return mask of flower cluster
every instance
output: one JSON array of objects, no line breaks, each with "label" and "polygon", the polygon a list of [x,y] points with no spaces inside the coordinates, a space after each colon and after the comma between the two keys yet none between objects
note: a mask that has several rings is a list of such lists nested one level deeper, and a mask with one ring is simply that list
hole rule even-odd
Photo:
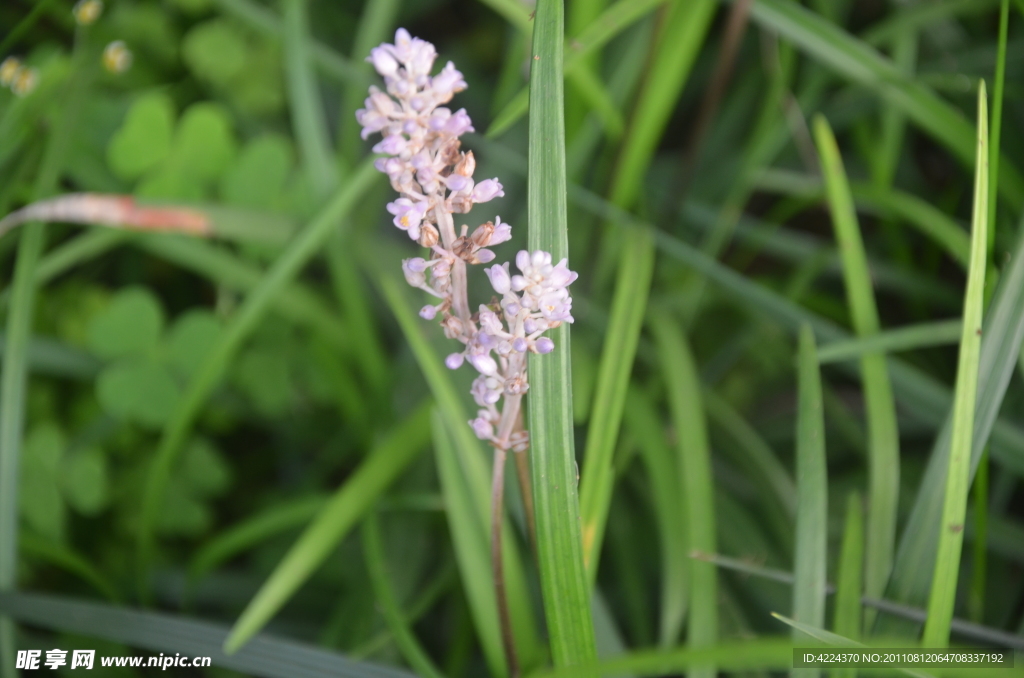
[{"label": "flower cluster", "polygon": [[489,263],[496,258],[490,247],[511,240],[511,226],[496,217],[471,231],[464,224],[457,234],[452,214],[468,213],[473,205],[505,195],[497,178],[474,181],[475,161],[472,151],[462,152],[459,136],[474,129],[464,108],[454,112],[443,105],[467,87],[462,75],[450,61],[437,75],[431,76],[437,54],[433,45],[399,28],[393,44],[383,44],[372,50],[368,59],[385,81],[386,92],[372,86],[364,108],[355,113],[364,139],[376,132],[384,137],[372,150],[385,155],[376,161],[376,168],[387,175],[400,197],[386,206],[396,226],[430,251],[429,256],[403,260],[406,282],[439,300],[419,311],[424,319],[440,318],[445,335],[462,343],[463,349],[448,356],[445,363],[452,370],[468,362],[479,374],[472,384],[472,394],[480,410],[470,424],[477,436],[502,449],[525,450],[529,439],[521,424],[520,403],[528,388],[526,367],[528,353],[546,354],[555,348],[551,339],[541,335],[564,322],[573,323],[568,287],[577,277],[564,259],[553,265],[550,253],[521,251],[515,259],[519,274],[512,274],[507,263],[484,269],[496,296],[472,313],[468,300],[467,265]]}]

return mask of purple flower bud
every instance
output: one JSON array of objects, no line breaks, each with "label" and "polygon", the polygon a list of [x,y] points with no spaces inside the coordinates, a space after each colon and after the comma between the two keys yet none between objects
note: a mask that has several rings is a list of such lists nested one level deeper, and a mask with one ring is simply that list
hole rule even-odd
[{"label": "purple flower bud", "polygon": [[487,410],[482,410],[482,414],[475,419],[468,422],[477,437],[482,440],[490,440],[494,435],[493,427],[489,420],[484,415]]},{"label": "purple flower bud", "polygon": [[525,338],[518,337],[512,342],[512,346],[514,350],[521,353],[526,352],[528,348],[528,344]]},{"label": "purple flower bud", "polygon": [[420,317],[427,320],[431,320],[435,318],[437,312],[437,308],[431,305],[427,305],[422,308],[419,312]]},{"label": "purple flower bud", "polygon": [[537,324],[535,320],[531,318],[527,318],[524,322],[523,327],[524,331],[528,334],[532,334],[538,330]]},{"label": "purple flower bud", "polygon": [[487,202],[495,198],[504,196],[503,188],[499,181],[496,179],[487,179],[477,184],[472,193],[473,201],[477,203]]},{"label": "purple flower bud", "polygon": [[444,131],[454,136],[460,136],[465,133],[474,131],[470,118],[464,109],[460,109],[450,117],[445,126]]},{"label": "purple flower bud", "polygon": [[501,222],[500,217],[496,217],[494,228],[489,244],[494,245],[505,242],[511,239],[511,227],[509,224]]},{"label": "purple flower bud", "polygon": [[397,134],[387,136],[372,148],[375,153],[385,153],[391,155],[396,155],[401,153],[406,148],[407,140],[401,135]]},{"label": "purple flower bud", "polygon": [[496,374],[498,367],[494,359],[489,354],[476,354],[467,356],[468,362],[482,374],[489,376]]},{"label": "purple flower bud", "polygon": [[398,66],[397,60],[382,46],[372,49],[367,60],[372,63],[374,67],[381,76],[387,77],[392,76],[396,73]]},{"label": "purple flower bud", "polygon": [[554,342],[550,339],[546,337],[541,337],[536,341],[535,346],[538,353],[543,354],[550,353],[554,348]]},{"label": "purple flower bud", "polygon": [[530,254],[527,250],[522,250],[517,253],[515,261],[518,269],[525,274],[530,267]]},{"label": "purple flower bud", "polygon": [[449,189],[456,192],[467,192],[473,189],[473,179],[454,173],[447,177],[446,182]]},{"label": "purple flower bud", "polygon": [[496,256],[492,250],[486,249],[478,249],[475,253],[477,260],[481,263],[488,263],[494,260]]},{"label": "purple flower bud", "polygon": [[452,370],[458,369],[462,365],[464,361],[464,355],[461,353],[452,353],[446,357],[445,362],[446,367]]},{"label": "purple flower bud", "polygon": [[501,265],[495,265],[484,270],[496,292],[503,295],[511,291],[511,281],[508,270],[509,264],[506,263]]},{"label": "purple flower bud", "polygon": [[461,91],[467,87],[462,75],[458,70],[456,70],[453,63],[449,61],[442,71],[436,76],[432,78],[431,87],[436,95],[443,98],[445,96],[457,91]]},{"label": "purple flower bud", "polygon": [[420,287],[425,284],[425,278],[424,271],[426,262],[421,258],[407,259],[402,261],[402,265],[403,273],[408,284],[414,287]]}]

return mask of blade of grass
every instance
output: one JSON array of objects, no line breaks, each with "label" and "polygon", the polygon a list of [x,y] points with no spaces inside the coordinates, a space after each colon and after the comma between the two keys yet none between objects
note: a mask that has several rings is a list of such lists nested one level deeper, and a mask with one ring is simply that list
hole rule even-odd
[{"label": "blade of grass", "polygon": [[[828,485],[825,451],[825,436],[820,371],[813,332],[807,324],[800,331],[798,358],[798,401],[796,445],[797,506],[794,560],[794,576],[799,585],[793,587],[793,619],[818,627],[824,626],[825,614],[827,546]],[[794,671],[791,675],[820,676],[820,670]]]},{"label": "blade of grass", "polygon": [[[28,355],[35,303],[35,281],[36,269],[45,246],[45,225],[38,221],[25,226],[19,239],[3,348],[3,371],[0,375],[0,595],[16,588],[19,534],[19,492],[21,446],[24,428],[28,385]],[[73,57],[72,76],[51,132],[46,142],[33,190],[35,200],[49,197],[57,191],[64,163],[87,84],[84,74],[84,31],[78,34]],[[0,615],[0,677],[13,678],[18,674],[14,665],[15,651],[15,628],[10,618]]]},{"label": "blade of grass", "polygon": [[1002,0],[1000,8],[1000,16],[992,108],[991,113],[990,144],[989,149],[988,208],[987,221],[990,234],[990,247],[994,242],[993,235],[997,229],[998,190],[1002,119],[1007,49],[1007,39],[1009,15],[1009,0]]},{"label": "blade of grass", "polygon": [[921,640],[924,647],[947,647],[957,588],[967,500],[972,466],[971,462],[981,345],[987,244],[989,139],[986,88],[983,80],[979,85],[978,104],[978,122],[971,258],[964,303],[963,326],[958,363],[949,457],[940,529],[928,606],[928,617]]},{"label": "blade of grass", "polygon": [[308,26],[308,0],[283,0],[283,14],[284,66],[292,124],[305,171],[320,198],[325,198],[336,184],[338,179],[322,104],[317,88],[316,79],[311,67]]},{"label": "blade of grass", "polygon": [[613,298],[608,331],[605,336],[587,433],[587,444],[580,488],[580,510],[582,525],[584,561],[590,584],[594,585],[613,484],[612,454],[618,437],[626,394],[639,339],[654,267],[654,246],[648,234],[638,234],[638,244],[629,247],[620,262],[615,294]]},{"label": "blade of grass", "polygon": [[383,492],[408,465],[429,441],[429,402],[420,406],[368,455],[366,459],[334,494],[282,559],[242,612],[224,643],[224,653],[233,654],[259,632],[323,562]]},{"label": "blade of grass", "polygon": [[167,480],[194,421],[206,400],[219,383],[234,356],[248,336],[264,318],[267,311],[281,290],[285,288],[320,248],[357,201],[378,177],[371,163],[365,162],[336,193],[326,206],[292,242],[248,295],[225,329],[188,385],[171,419],[165,426],[146,481],[137,542],[137,564],[141,599],[148,599],[147,573],[154,546],[154,527],[162,505]]},{"label": "blade of grass", "polygon": [[[829,21],[788,0],[757,0],[752,9],[752,18],[775,31],[842,76],[867,87],[903,110],[908,117],[952,151],[967,166],[973,162],[975,149],[973,128],[964,115],[920,83],[906,78],[895,65],[872,48]],[[1019,210],[1024,203],[1024,179],[1008,159],[1004,159],[1001,167],[999,190],[1009,205]]]},{"label": "blade of grass", "polygon": [[[866,595],[881,598],[891,570],[896,536],[900,467],[899,438],[894,399],[884,354],[874,352],[862,355],[860,362],[869,439],[868,454],[868,500],[865,587]],[[843,265],[846,294],[853,326],[859,337],[870,337],[878,334],[880,327],[875,299],[861,234],[838,146],[826,119],[819,115],[814,122],[814,133],[825,181],[830,211]]]},{"label": "blade of grass", "polygon": [[441,673],[412,632],[400,607],[389,579],[379,523],[376,513],[371,510],[363,521],[362,528],[364,558],[371,580],[376,598],[397,646],[410,666],[423,678],[441,678]]},{"label": "blade of grass", "polygon": [[[553,660],[556,666],[578,664],[593,659],[596,652],[589,593],[583,559],[572,414],[569,326],[563,325],[551,332],[556,348],[541,359],[530,360],[531,385],[528,410],[540,580]],[[563,78],[563,8],[561,0],[538,0],[534,23],[530,86],[528,204],[529,248],[549,251],[555,261],[568,256]]]},{"label": "blade of grass", "polygon": [[664,433],[663,426],[656,416],[654,404],[644,391],[631,386],[625,405],[625,421],[628,433],[638,446],[648,472],[658,524],[661,553],[661,580],[658,642],[661,647],[671,647],[677,642],[685,619],[688,599],[689,561],[687,554],[687,528],[683,501],[676,482],[679,475],[675,459]]},{"label": "blade of grass", "polygon": [[[1024,334],[1024,231],[1020,231],[1017,244],[1003,269],[984,322],[978,380],[978,389],[971,459],[971,467],[975,468],[986,445],[990,442],[993,458],[1019,471],[1021,465],[1013,463],[1020,454],[1008,456],[1003,445],[1009,441],[1002,435],[1008,431],[1003,422],[997,418],[1009,382],[1015,370]],[[943,506],[942,498],[949,455],[952,418],[951,402],[944,402],[946,420],[935,442],[900,543],[888,593],[889,597],[907,603],[923,606],[927,600]],[[879,629],[886,630],[887,626],[879,625]]]},{"label": "blade of grass", "polygon": [[834,342],[824,345],[818,352],[819,363],[824,364],[860,358],[863,354],[905,351],[957,343],[960,338],[962,324],[959,319],[946,320],[921,323],[883,331],[866,337]]},{"label": "blade of grass", "polygon": [[412,674],[398,668],[350,660],[341,655],[301,643],[267,635],[257,636],[240,652],[230,656],[223,652],[222,644],[229,631],[224,625],[164,614],[140,612],[111,606],[78,601],[72,598],[37,594],[0,593],[0,610],[34,626],[107,640],[155,652],[178,653],[195,657],[211,657],[213,665],[264,678],[321,678],[325,676],[336,676],[340,678],[412,678]]},{"label": "blade of grass", "polygon": [[[466,423],[469,419],[443,361],[443,355],[429,344],[421,321],[404,295],[405,284],[377,270],[377,279],[386,300],[395,316],[437,403],[445,427],[434,425],[435,453],[445,493],[445,505],[460,571],[473,619],[491,671],[496,675],[504,675],[506,666],[498,626],[493,580],[490,573],[488,469],[478,441]],[[524,571],[512,530],[506,521],[503,537],[504,549],[503,564],[514,633],[521,663],[526,668],[537,661],[540,650]],[[381,246],[377,244],[372,247],[378,258]],[[395,260],[391,271],[400,269]],[[374,268],[381,266],[375,259]]]},{"label": "blade of grass", "polygon": [[[838,566],[833,628],[836,633],[856,640],[862,635],[862,610],[861,606],[863,573],[864,543],[863,510],[859,493],[851,492],[847,499],[846,518]],[[853,678],[856,672],[848,672],[848,677]]]},{"label": "blade of grass", "polygon": [[[708,553],[716,552],[715,513],[713,498],[714,489],[699,378],[689,346],[677,323],[662,312],[656,312],[649,321],[655,340],[677,438],[679,486],[685,497],[685,510],[690,550]],[[717,572],[711,563],[691,562],[687,646],[693,648],[712,646],[718,638],[718,597]],[[716,673],[713,664],[688,673],[692,678],[713,677]]]}]

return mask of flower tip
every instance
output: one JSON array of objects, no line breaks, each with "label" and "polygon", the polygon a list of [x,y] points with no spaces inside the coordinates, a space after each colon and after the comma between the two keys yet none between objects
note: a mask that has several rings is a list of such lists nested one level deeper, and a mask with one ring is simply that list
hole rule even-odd
[{"label": "flower tip", "polygon": [[542,354],[546,354],[551,352],[554,348],[554,342],[550,338],[544,337],[540,337],[537,341],[535,345],[538,353]]}]

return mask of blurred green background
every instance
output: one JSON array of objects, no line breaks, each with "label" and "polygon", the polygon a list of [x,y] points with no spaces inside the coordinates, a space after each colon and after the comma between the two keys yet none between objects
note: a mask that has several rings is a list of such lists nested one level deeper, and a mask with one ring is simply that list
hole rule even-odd
[{"label": "blurred green background", "polygon": [[[415,664],[381,608],[379,570],[419,643],[444,676],[480,676],[489,671],[453,544],[450,488],[440,483],[424,408],[432,393],[396,317],[421,303],[410,291],[404,312],[380,288],[414,247],[388,223],[386,181],[359,179],[359,162],[369,152],[353,116],[376,77],[362,57],[401,26],[436,45],[440,64],[453,60],[470,85],[451,105],[466,108],[477,130],[463,141],[477,155],[477,178],[500,177],[507,195],[469,216],[470,228],[498,214],[517,228],[497,260],[509,260],[526,242],[526,119],[508,116],[529,73],[529,6],[516,0],[108,0],[93,25],[79,27],[67,0],[5,0],[0,7],[0,60],[13,55],[38,75],[31,92],[0,91],[0,215],[59,192],[101,192],[208,210],[216,231],[209,240],[51,223],[35,276],[19,487],[18,589],[146,606],[232,624],[331,494],[346,487],[355,504],[320,541],[326,555],[269,624],[270,632],[384,664]],[[603,656],[681,641],[691,549],[677,475],[689,445],[707,445],[711,465],[712,545],[741,564],[718,571],[718,633],[723,639],[790,633],[767,613],[790,614],[791,587],[760,576],[764,568],[793,571],[795,534],[796,320],[812,320],[821,352],[828,475],[828,579],[835,580],[849,494],[869,495],[870,429],[855,347],[843,357],[836,328],[854,328],[811,123],[821,113],[835,131],[857,206],[881,329],[913,328],[890,369],[898,428],[897,544],[916,501],[943,488],[921,478],[949,406],[956,366],[972,198],[975,102],[980,77],[992,84],[1003,58],[1000,195],[993,213],[988,299],[1015,257],[1024,187],[1018,168],[1024,163],[1024,5],[1009,2],[1007,46],[999,49],[1000,3],[991,0],[663,2],[611,17],[606,37],[591,27],[605,2],[566,2],[569,54],[581,34],[598,42],[565,85],[571,266],[576,272],[571,382],[584,507],[584,550],[596,543],[598,652]],[[1024,631],[1024,425],[1017,322],[998,365],[1009,389],[990,388],[1002,415],[970,503],[957,615],[1013,635]],[[362,181],[294,281],[281,280],[240,329],[247,302],[271,279],[290,241],[353,181]],[[507,498],[527,577],[525,607],[542,629],[539,592],[514,477]],[[9,327],[17,301],[14,276],[21,228],[0,235],[0,307]],[[678,336],[692,349],[696,380],[682,382],[669,354]],[[652,223],[659,233],[654,261],[623,223]],[[122,73],[103,67],[102,50],[117,39],[132,53]],[[588,459],[608,465],[609,494],[587,490]],[[347,484],[376,449],[381,477],[364,485]],[[22,626],[25,648],[73,642]],[[469,370],[450,375],[468,413]],[[359,521],[379,512],[379,550]],[[434,323],[420,325],[442,356],[446,343]],[[145,501],[159,501],[147,542]],[[154,464],[175,434],[180,452]],[[889,589],[890,597],[923,607],[922,600]],[[544,665],[544,650],[535,648],[526,668]]]}]

